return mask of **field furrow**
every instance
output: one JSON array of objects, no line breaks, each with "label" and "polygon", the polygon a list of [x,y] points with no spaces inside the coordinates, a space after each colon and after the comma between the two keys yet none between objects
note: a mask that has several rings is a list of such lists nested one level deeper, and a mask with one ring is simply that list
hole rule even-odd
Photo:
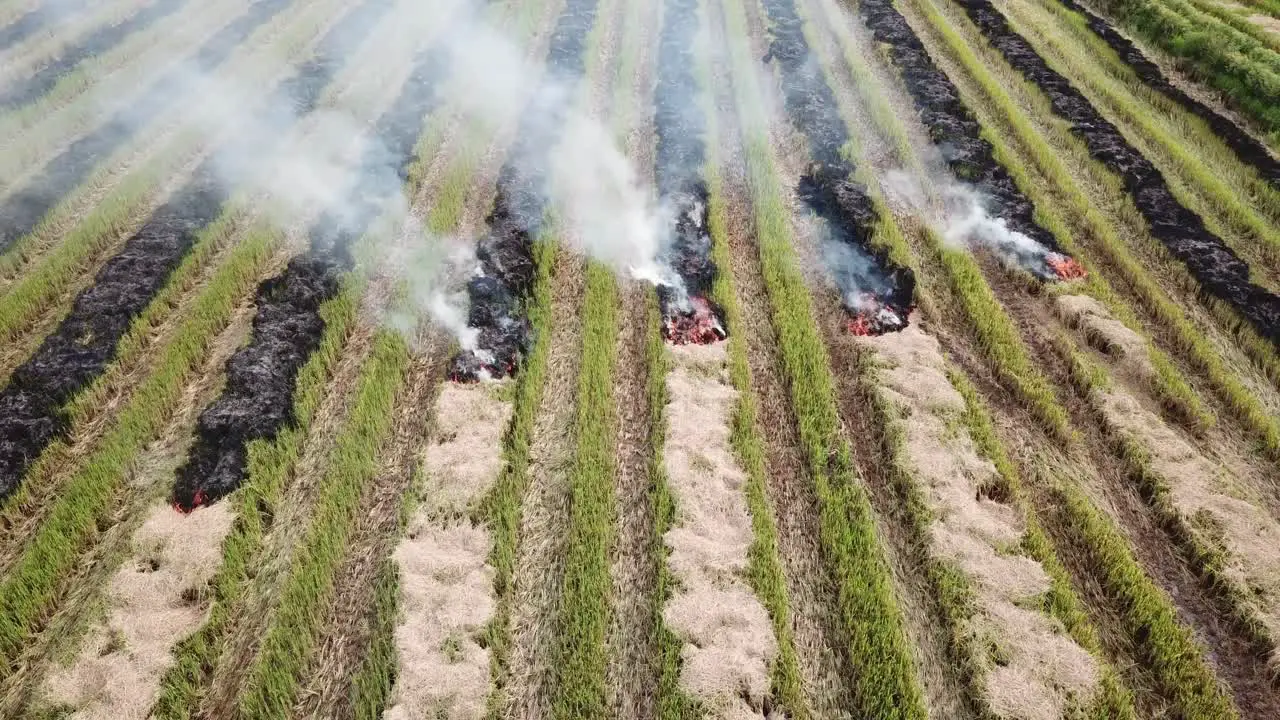
[{"label": "field furrow", "polygon": [[1272,717],[1280,702],[1280,158],[1280,0],[149,0],[0,0],[0,717],[123,720],[515,720],[519,719],[1232,720]]}]

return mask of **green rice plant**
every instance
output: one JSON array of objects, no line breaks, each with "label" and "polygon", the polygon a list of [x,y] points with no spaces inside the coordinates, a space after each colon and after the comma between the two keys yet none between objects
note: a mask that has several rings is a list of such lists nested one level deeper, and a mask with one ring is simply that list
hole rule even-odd
[{"label": "green rice plant", "polygon": [[385,711],[396,679],[397,663],[397,653],[395,635],[399,609],[400,578],[396,563],[390,559],[383,559],[375,581],[372,608],[373,626],[370,640],[361,663],[352,680],[351,691],[351,702],[355,720],[379,720]]},{"label": "green rice plant", "polygon": [[110,517],[118,493],[126,488],[134,456],[165,427],[181,400],[185,385],[206,360],[209,346],[230,321],[233,311],[263,271],[280,238],[272,233],[255,233],[240,244],[193,302],[176,333],[163,347],[156,350],[158,359],[154,372],[134,393],[98,446],[72,477],[0,586],[0,659],[10,668],[31,636],[37,632],[64,589],[64,581],[75,569],[83,552],[93,543]]},{"label": "green rice plant", "polygon": [[494,569],[494,593],[497,599],[497,607],[486,634],[486,644],[490,652],[493,689],[487,704],[487,718],[500,718],[505,699],[503,683],[507,673],[511,642],[512,595],[521,516],[521,501],[527,488],[531,445],[535,419],[545,386],[552,322],[552,287],[557,254],[559,245],[547,235],[534,243],[535,277],[531,296],[523,305],[531,326],[532,348],[523,358],[516,384],[513,413],[502,443],[502,470],[491,491],[480,504],[473,522],[484,523],[492,532],[493,544],[489,562]]},{"label": "green rice plant", "polygon": [[283,488],[302,454],[303,445],[319,407],[333,387],[329,384],[356,320],[359,304],[358,288],[349,285],[319,309],[326,326],[318,348],[299,372],[293,397],[294,424],[281,430],[273,440],[257,440],[249,444],[245,484],[232,497],[237,509],[235,522],[222,544],[221,565],[210,583],[211,608],[202,627],[176,645],[174,664],[161,679],[159,696],[151,714],[161,720],[178,720],[193,717],[224,647],[225,632],[233,621],[263,551],[263,542],[282,499]]},{"label": "green rice plant", "polygon": [[562,718],[594,718],[608,715],[606,683],[607,650],[605,641],[609,625],[612,588],[610,572],[610,550],[615,534],[615,514],[613,441],[615,432],[612,378],[617,356],[616,340],[618,332],[616,281],[611,270],[594,262],[588,264],[584,316],[582,320],[582,358],[578,376],[576,419],[574,425],[575,447],[569,474],[570,496],[563,590],[560,602],[554,665],[556,670],[552,693],[552,714]]},{"label": "green rice plant", "polygon": [[1055,350],[1068,364],[1077,392],[1092,403],[1098,421],[1121,461],[1126,475],[1138,488],[1144,499],[1154,512],[1161,526],[1172,539],[1205,585],[1218,600],[1232,624],[1247,638],[1260,656],[1268,656],[1274,647],[1274,643],[1265,625],[1254,610],[1250,591],[1230,575],[1230,552],[1207,539],[1177,507],[1167,480],[1155,470],[1148,450],[1141,440],[1112,423],[1099,406],[1099,396],[1112,391],[1108,374],[1102,366],[1080,353],[1069,338],[1059,336],[1055,338]]},{"label": "green rice plant", "polygon": [[746,30],[743,9],[730,2],[725,7],[731,55],[736,72],[738,107],[743,126],[748,181],[753,199],[759,255],[794,411],[797,417],[801,448],[818,500],[820,541],[836,587],[837,630],[846,641],[849,657],[856,674],[851,690],[855,714],[888,719],[925,717],[924,702],[886,564],[876,535],[870,502],[853,467],[847,442],[841,435],[832,376],[825,346],[818,333],[807,286],[794,259],[792,230],[781,184],[774,167],[769,140],[759,119],[767,116],[749,70],[752,66],[745,43]]},{"label": "green rice plant", "polygon": [[[1018,185],[1036,205],[1038,218],[1058,227],[1072,226],[1073,234],[1055,234],[1066,250],[1088,264],[1088,258],[1079,249],[1068,245],[1072,237],[1094,239],[1094,246],[1118,272],[1144,308],[1168,336],[1166,340],[1209,380],[1211,386],[1242,424],[1259,439],[1267,453],[1280,458],[1280,423],[1270,417],[1261,404],[1227,366],[1220,354],[1153,278],[1143,260],[1135,256],[1118,227],[1091,201],[1062,157],[1068,152],[1090,173],[1088,178],[1118,206],[1126,221],[1142,225],[1138,212],[1112,172],[1090,157],[1083,143],[1060,123],[1050,123],[1047,136],[1032,125],[1029,116],[1052,117],[1046,97],[997,57],[983,61],[935,9],[923,3],[913,3],[928,21],[928,25],[944,45],[941,51],[954,59],[977,86],[981,102],[971,102],[969,106],[982,123],[985,138],[992,142],[997,159],[1008,169]],[[1163,389],[1156,390],[1162,401],[1180,404],[1192,416],[1200,415],[1196,402],[1189,401],[1169,363],[1153,360]],[[1147,232],[1133,238],[1164,260],[1164,270],[1179,274],[1193,291],[1196,285]],[[1031,182],[1023,163],[1010,161],[1019,157],[1027,157],[1026,167],[1035,167],[1048,181]],[[1028,108],[1020,107],[1009,94],[1009,89],[1018,89],[1031,100]],[[1133,317],[1114,303],[1107,303],[1122,321]],[[1070,215],[1058,215],[1060,205],[1072,209]],[[963,87],[967,78],[956,76],[955,81]],[[1139,332],[1136,323],[1129,328]]]},{"label": "green rice plant", "polygon": [[1003,486],[994,491],[1011,499],[1012,504],[1019,509],[1026,527],[1021,543],[1028,556],[1040,563],[1050,578],[1051,586],[1044,599],[1044,611],[1059,620],[1073,639],[1094,657],[1102,672],[1099,692],[1085,716],[1095,720],[1133,720],[1137,717],[1132,693],[1124,684],[1115,667],[1107,658],[1099,638],[1082,601],[1072,586],[1070,578],[1053,545],[1041,527],[1036,513],[1022,487],[1017,469],[1009,458],[997,433],[993,421],[968,378],[953,369],[948,369],[948,378],[964,399],[966,408],[963,421],[980,455],[992,463]]},{"label": "green rice plant", "polygon": [[1190,630],[1180,622],[1171,600],[1143,571],[1124,538],[1109,520],[1072,481],[1059,480],[1050,484],[1047,502],[1052,504],[1067,542],[1078,552],[1110,601],[1121,613],[1120,619],[1129,637],[1137,639],[1134,651],[1151,672],[1181,717],[1232,720],[1240,718],[1229,694],[1219,683],[1205,657],[1205,650],[1195,641]]},{"label": "green rice plant", "polygon": [[[809,720],[812,716],[805,698],[793,631],[789,597],[778,542],[778,531],[766,490],[765,452],[759,429],[759,420],[743,328],[742,315],[732,277],[725,203],[716,154],[713,149],[704,170],[709,192],[708,227],[712,242],[712,259],[721,270],[717,275],[712,293],[714,301],[724,310],[726,322],[731,332],[728,342],[730,380],[739,394],[730,421],[730,442],[740,466],[746,475],[745,492],[752,523],[752,542],[748,550],[748,574],[752,587],[769,614],[778,646],[778,656],[772,669],[772,690],[789,717],[799,720]],[[708,106],[708,148],[718,148],[715,114]],[[710,75],[704,68],[704,79]]]},{"label": "green rice plant", "polygon": [[367,486],[378,468],[377,455],[392,429],[394,399],[405,380],[410,352],[398,334],[380,330],[358,380],[353,405],[329,456],[329,463],[320,482],[315,509],[282,585],[280,596],[238,701],[238,711],[241,716],[257,718],[286,717],[295,701],[300,678],[307,667],[318,642],[323,623],[323,608],[334,589],[334,580],[360,516],[358,512]]},{"label": "green rice plant", "polygon": [[1280,95],[1280,57],[1253,36],[1239,32],[1219,19],[1196,11],[1186,4],[1172,0],[1104,0],[1098,6],[1137,37],[1175,58],[1183,69],[1224,94],[1266,132],[1270,143],[1280,143],[1280,105],[1273,100]]},{"label": "green rice plant", "polygon": [[1252,264],[1257,278],[1275,278],[1266,268],[1280,261],[1280,193],[1222,144],[1204,121],[1192,115],[1138,79],[1104,42],[1084,25],[1084,18],[1073,14],[1071,24],[1084,42],[1069,44],[1049,13],[1018,2],[1009,5],[1007,15],[1013,27],[1027,39],[1053,68],[1064,75],[1119,126],[1145,156],[1164,168],[1174,196],[1205,219],[1212,231],[1225,239]]}]

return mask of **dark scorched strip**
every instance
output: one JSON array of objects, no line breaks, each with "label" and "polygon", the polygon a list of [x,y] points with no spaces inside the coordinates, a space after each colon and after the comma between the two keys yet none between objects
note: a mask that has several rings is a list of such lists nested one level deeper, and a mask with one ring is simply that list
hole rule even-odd
[{"label": "dark scorched strip", "polygon": [[683,292],[666,285],[657,287],[663,318],[663,333],[667,340],[678,344],[712,342],[725,337],[723,312],[708,301],[718,271],[711,258],[711,239],[708,226],[709,192],[702,174],[705,158],[704,121],[697,98],[700,91],[694,72],[696,66],[693,54],[698,23],[699,0],[666,0],[663,27],[659,42],[655,97],[656,177],[660,199],[675,220],[666,260],[683,282]]},{"label": "dark scorched strip", "polygon": [[24,41],[32,35],[48,26],[62,15],[78,11],[88,4],[85,0],[48,0],[48,1],[22,15],[12,23],[0,29],[0,51],[4,51]]},{"label": "dark scorched strip", "polygon": [[[888,46],[891,59],[900,73],[930,138],[958,180],[979,192],[987,211],[994,217],[1001,219],[1009,229],[1025,235],[1058,257],[1064,257],[1053,235],[1034,220],[1034,205],[1018,188],[1006,169],[995,160],[992,144],[982,137],[982,128],[963,101],[957,88],[934,63],[921,42],[890,0],[863,0],[859,5],[861,17],[877,41]],[[1052,267],[1043,262],[1043,258],[1014,252],[1022,266],[1042,279],[1056,278]]]},{"label": "dark scorched strip", "polygon": [[530,330],[523,305],[529,295],[536,272],[532,245],[544,222],[548,153],[557,141],[571,98],[568,89],[574,86],[585,70],[583,51],[588,34],[595,21],[598,0],[568,0],[554,27],[547,56],[547,72],[522,118],[515,144],[499,173],[493,209],[486,219],[488,229],[476,247],[482,270],[467,284],[470,303],[468,325],[478,331],[477,350],[461,352],[452,362],[450,377],[457,381],[473,381],[483,376],[502,377],[513,374],[530,341]]},{"label": "dark scorched strip", "polygon": [[438,103],[436,87],[445,60],[438,49],[421,54],[393,106],[379,118],[356,175],[344,198],[349,199],[342,215],[326,213],[310,228],[311,251],[291,261],[281,274],[262,283],[257,291],[252,340],[228,360],[226,386],[219,398],[200,415],[195,441],[185,464],[178,470],[172,501],[183,512],[218,500],[238,488],[246,475],[247,445],[255,440],[273,438],[288,423],[293,422],[293,395],[298,373],[319,345],[325,327],[320,312],[324,302],[338,295],[344,271],[351,267],[350,245],[362,236],[381,211],[383,204],[404,186],[413,157],[413,150],[425,119]]},{"label": "dark scorched strip", "polygon": [[8,249],[18,239],[32,232],[49,211],[86,178],[95,167],[132,137],[142,125],[184,96],[183,90],[190,73],[208,73],[220,66],[238,45],[254,31],[291,4],[294,0],[259,0],[243,14],[208,40],[189,61],[167,72],[90,134],[74,142],[56,157],[24,187],[13,193],[0,204],[0,253]]},{"label": "dark scorched strip", "polygon": [[764,0],[764,5],[771,23],[772,40],[765,60],[772,59],[779,66],[786,110],[792,122],[808,140],[812,161],[799,181],[798,194],[818,217],[826,221],[831,239],[823,247],[824,260],[851,317],[850,329],[861,334],[877,334],[904,328],[913,302],[915,280],[911,270],[893,265],[885,252],[867,246],[877,220],[873,202],[862,185],[853,180],[854,166],[841,152],[850,139],[848,129],[840,116],[837,101],[804,37],[802,19],[798,16],[793,0]]},{"label": "dark scorched strip", "polygon": [[1071,123],[1073,133],[1083,138],[1092,156],[1119,174],[1140,212],[1149,223],[1152,235],[1162,242],[1169,252],[1182,261],[1200,284],[1202,292],[1229,303],[1264,336],[1280,345],[1280,297],[1249,281],[1249,265],[1219,238],[1207,230],[1200,216],[1177,201],[1160,172],[1062,76],[1051,69],[1026,40],[1011,29],[1005,17],[986,0],[956,0],[995,48],[1027,79],[1041,88],[1056,113]]},{"label": "dark scorched strip", "polygon": [[1280,164],[1263,145],[1229,119],[1189,95],[1171,83],[1156,64],[1151,61],[1127,38],[1115,30],[1108,22],[1073,0],[1060,0],[1065,7],[1083,16],[1089,28],[1113,49],[1121,59],[1127,63],[1142,81],[1182,106],[1189,112],[1204,120],[1220,139],[1234,151],[1242,161],[1254,167],[1260,175],[1274,185],[1280,185]]},{"label": "dark scorched strip", "polygon": [[224,156],[233,156],[246,163],[270,153],[273,143],[299,118],[315,109],[322,91],[360,41],[368,34],[377,18],[389,8],[392,0],[374,0],[354,10],[320,42],[314,57],[299,68],[297,73],[279,84],[264,110],[262,126],[271,130],[253,134],[251,143],[235,142],[200,165],[191,179],[126,242],[124,248],[101,268],[92,286],[78,295],[69,314],[26,362],[15,371],[8,387],[0,395],[0,500],[12,493],[18,486],[27,467],[53,439],[67,432],[67,419],[61,409],[78,392],[102,374],[115,355],[117,345],[133,321],[151,302],[201,234],[220,214],[229,197]]},{"label": "dark scorched strip", "polygon": [[84,60],[109,51],[133,33],[143,30],[187,4],[188,0],[157,0],[119,23],[98,29],[77,43],[63,48],[56,57],[27,78],[0,93],[0,108],[11,108],[27,104],[34,101],[47,92],[67,73]]}]

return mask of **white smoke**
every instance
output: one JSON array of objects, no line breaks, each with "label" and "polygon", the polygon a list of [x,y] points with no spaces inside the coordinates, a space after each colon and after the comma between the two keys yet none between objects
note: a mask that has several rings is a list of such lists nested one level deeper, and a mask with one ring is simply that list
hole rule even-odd
[{"label": "white smoke", "polygon": [[887,197],[892,202],[910,209],[928,221],[952,247],[971,249],[975,246],[982,246],[990,250],[1003,262],[1013,267],[1031,269],[1043,266],[1051,251],[1025,234],[1009,228],[1005,219],[992,216],[988,210],[986,198],[971,186],[957,181],[942,173],[930,182],[939,204],[931,204],[921,181],[910,173],[903,171],[891,171],[882,175],[881,183]]}]

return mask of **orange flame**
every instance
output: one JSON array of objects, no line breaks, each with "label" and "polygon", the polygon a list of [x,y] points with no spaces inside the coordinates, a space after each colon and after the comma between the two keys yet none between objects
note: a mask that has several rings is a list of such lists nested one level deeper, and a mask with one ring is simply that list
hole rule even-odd
[{"label": "orange flame", "polygon": [[666,318],[663,330],[665,338],[674,345],[695,344],[712,344],[727,337],[723,326],[708,302],[700,297],[691,297],[693,309],[689,312],[678,312]]},{"label": "orange flame", "polygon": [[1087,273],[1083,265],[1072,257],[1058,253],[1050,253],[1046,258],[1046,264],[1051,268],[1060,280],[1069,280],[1080,279],[1086,277]]}]

